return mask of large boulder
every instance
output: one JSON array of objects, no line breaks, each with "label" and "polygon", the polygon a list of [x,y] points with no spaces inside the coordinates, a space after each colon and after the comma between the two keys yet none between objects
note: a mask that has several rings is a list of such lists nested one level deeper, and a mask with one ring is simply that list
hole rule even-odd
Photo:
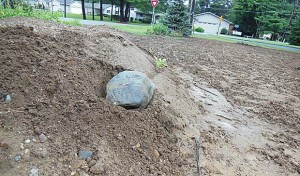
[{"label": "large boulder", "polygon": [[146,108],[149,102],[152,98],[154,90],[154,85],[152,81],[144,74],[140,72],[136,71],[123,71],[117,75],[112,78],[108,83],[106,87],[106,93],[107,91],[106,99],[111,102],[126,108]]}]

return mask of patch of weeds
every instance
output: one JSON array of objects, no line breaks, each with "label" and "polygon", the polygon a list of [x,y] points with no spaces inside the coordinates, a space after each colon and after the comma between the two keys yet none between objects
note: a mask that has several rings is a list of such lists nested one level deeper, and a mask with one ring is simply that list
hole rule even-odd
[{"label": "patch of weeds", "polygon": [[167,63],[166,59],[158,58],[156,58],[155,63],[156,67],[159,68],[167,67]]},{"label": "patch of weeds", "polygon": [[152,25],[150,29],[147,30],[147,34],[163,35],[167,35],[169,31],[167,26],[166,26],[162,24],[155,24],[153,25]]},{"label": "patch of weeds", "polygon": [[57,20],[57,22],[67,25],[76,26],[81,26],[82,25],[79,19],[74,19],[70,21],[67,21]]}]

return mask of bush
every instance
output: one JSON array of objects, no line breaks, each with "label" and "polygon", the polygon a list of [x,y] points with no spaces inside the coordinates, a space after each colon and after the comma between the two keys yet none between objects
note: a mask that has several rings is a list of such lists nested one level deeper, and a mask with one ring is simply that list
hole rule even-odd
[{"label": "bush", "polygon": [[168,27],[162,24],[154,24],[156,25],[152,25],[151,28],[146,32],[149,34],[162,35],[166,35],[170,32],[167,31],[169,31]]},{"label": "bush", "polygon": [[0,8],[0,18],[17,17],[15,16],[28,17],[38,18],[40,19],[56,21],[56,22],[65,24],[69,25],[78,26],[82,25],[78,19],[75,19],[71,21],[63,21],[59,19],[59,15],[60,16],[62,15],[58,12],[54,12],[52,15],[52,12],[48,11],[40,10],[34,10],[30,7],[26,6],[17,6],[13,9],[9,7],[7,7],[4,9],[1,5]]},{"label": "bush", "polygon": [[147,17],[144,18],[140,20],[142,21],[140,22],[144,23],[151,24],[152,20],[151,18]]},{"label": "bush", "polygon": [[227,34],[228,30],[226,28],[222,28],[220,33],[223,34]]},{"label": "bush", "polygon": [[194,30],[197,32],[203,33],[205,31],[202,27],[198,27]]}]

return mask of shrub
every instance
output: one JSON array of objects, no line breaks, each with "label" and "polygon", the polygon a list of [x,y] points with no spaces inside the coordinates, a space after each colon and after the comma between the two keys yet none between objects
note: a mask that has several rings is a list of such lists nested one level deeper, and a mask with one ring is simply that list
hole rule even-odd
[{"label": "shrub", "polygon": [[140,21],[143,23],[151,24],[152,20],[151,18],[147,17],[144,18]]},{"label": "shrub", "polygon": [[223,34],[227,34],[228,30],[226,28],[222,28],[220,33]]},{"label": "shrub", "polygon": [[168,33],[168,27],[162,24],[154,24],[156,25],[152,25],[151,27],[147,32],[148,34],[163,35],[167,35]]},{"label": "shrub", "polygon": [[202,27],[198,27],[194,30],[197,32],[203,33],[205,31]]}]

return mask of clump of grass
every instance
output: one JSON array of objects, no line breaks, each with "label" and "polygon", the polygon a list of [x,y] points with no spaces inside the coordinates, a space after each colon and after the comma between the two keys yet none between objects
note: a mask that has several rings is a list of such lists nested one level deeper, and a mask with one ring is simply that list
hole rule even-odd
[{"label": "clump of grass", "polygon": [[167,67],[167,63],[166,59],[158,58],[156,58],[155,63],[156,67],[159,68]]},{"label": "clump of grass", "polygon": [[163,35],[168,35],[169,31],[168,27],[162,24],[156,24],[152,25],[150,29],[147,30],[147,34]]},{"label": "clump of grass", "polygon": [[66,21],[58,20],[57,22],[67,25],[76,26],[81,26],[82,25],[79,19],[74,19],[70,21]]}]

